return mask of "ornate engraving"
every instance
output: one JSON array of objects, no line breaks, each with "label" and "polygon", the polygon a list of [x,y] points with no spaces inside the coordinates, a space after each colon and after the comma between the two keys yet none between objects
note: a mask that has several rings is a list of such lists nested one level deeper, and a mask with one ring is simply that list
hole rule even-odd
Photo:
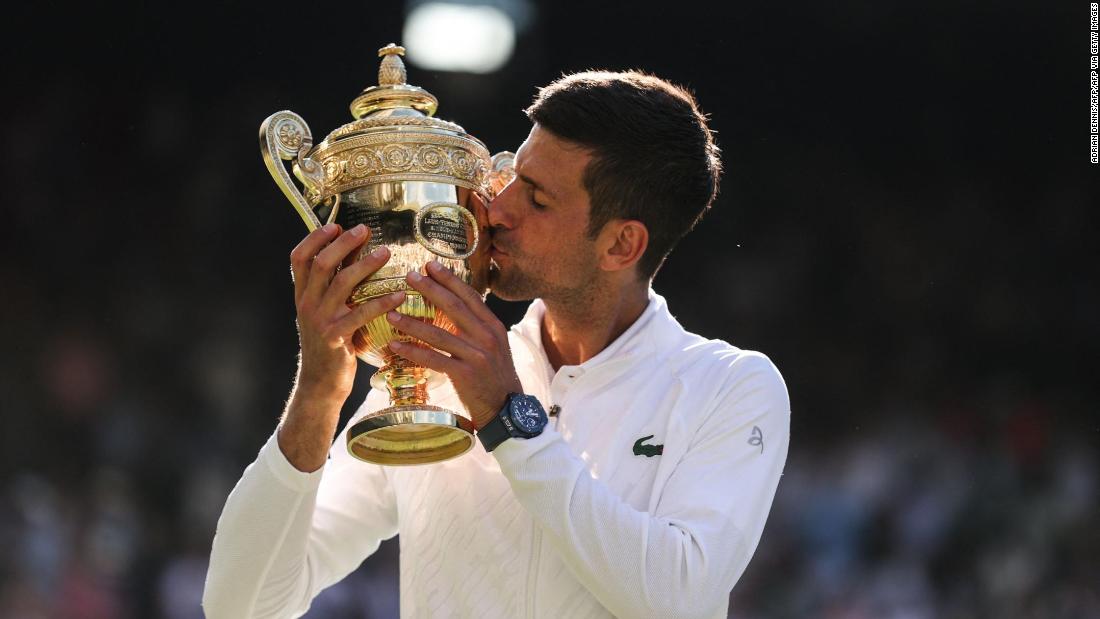
[{"label": "ornate engraving", "polygon": [[469,156],[467,152],[459,150],[455,150],[450,153],[449,157],[452,168],[455,174],[462,177],[468,178],[472,177],[476,167],[475,163]]},{"label": "ornate engraving", "polygon": [[[277,185],[290,201],[305,223],[308,229],[313,230],[322,225],[310,206],[316,204],[320,199],[313,187],[319,178],[320,168],[316,167],[306,156],[312,145],[311,133],[303,118],[288,110],[270,115],[261,125],[259,134],[261,151],[265,164]],[[281,160],[296,160],[295,172],[307,187],[307,196],[303,196],[294,184]]]},{"label": "ornate engraving", "polygon": [[288,151],[295,151],[301,147],[303,138],[303,133],[301,127],[291,119],[285,118],[280,120],[277,126],[277,133],[280,145]]},{"label": "ornate engraving", "polygon": [[308,127],[300,116],[287,110],[273,114],[265,122],[263,127],[270,146],[274,146],[277,154],[282,160],[294,160],[298,155],[304,141],[310,139],[311,134]]},{"label": "ornate engraving", "polygon": [[416,157],[409,146],[395,144],[384,147],[381,151],[383,160],[384,170],[390,172],[408,170],[413,163]]},{"label": "ornate engraving", "polygon": [[408,289],[407,282],[403,277],[378,280],[373,280],[365,282],[355,288],[347,301],[348,305],[358,305],[370,299],[379,297],[395,292],[404,291]]},{"label": "ornate engraving", "polygon": [[401,127],[414,127],[432,129],[440,129],[465,136],[465,130],[459,124],[431,117],[394,117],[372,118],[368,117],[351,122],[331,132],[325,139],[326,143],[342,137],[376,128]]},{"label": "ornate engraving", "polygon": [[431,145],[420,147],[415,158],[419,161],[425,172],[430,173],[441,173],[445,172],[445,168],[448,164],[448,153],[439,147]]},{"label": "ornate engraving", "polygon": [[409,133],[399,135],[387,134],[354,136],[332,143],[321,144],[311,155],[312,160],[319,161],[324,185],[317,193],[311,192],[309,196],[319,199],[369,184],[399,180],[421,180],[454,184],[484,193],[487,187],[486,180],[490,162],[487,150],[478,142],[469,138],[428,133]]},{"label": "ornate engraving", "polygon": [[345,159],[332,159],[324,162],[326,173],[326,184],[330,185],[340,180],[344,172],[354,178],[361,178],[379,171],[383,167],[380,158],[380,153],[364,149],[357,152],[352,153]]}]

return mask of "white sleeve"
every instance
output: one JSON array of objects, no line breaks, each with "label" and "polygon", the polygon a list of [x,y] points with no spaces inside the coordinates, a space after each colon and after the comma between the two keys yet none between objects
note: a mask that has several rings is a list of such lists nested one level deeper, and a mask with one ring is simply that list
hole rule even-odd
[{"label": "white sleeve", "polygon": [[[493,451],[518,500],[529,511],[572,572],[613,615],[627,617],[715,617],[727,606],[729,593],[747,566],[759,541],[786,459],[789,437],[790,410],[786,388],[777,370],[765,356],[753,354],[731,364],[731,379],[710,405],[707,416],[672,473],[652,513],[635,510],[590,475],[586,465],[551,427],[532,440],[507,440]],[[750,442],[758,427],[765,443]]]},{"label": "white sleeve", "polygon": [[[284,456],[273,433],[229,496],[217,525],[203,598],[203,609],[209,619],[301,616],[319,592],[347,575],[379,547],[380,542],[397,534],[397,514],[395,498],[383,468],[356,460],[347,454],[342,429],[330,451],[328,462],[318,471],[304,474],[293,467]],[[376,404],[369,395],[360,413]]]}]

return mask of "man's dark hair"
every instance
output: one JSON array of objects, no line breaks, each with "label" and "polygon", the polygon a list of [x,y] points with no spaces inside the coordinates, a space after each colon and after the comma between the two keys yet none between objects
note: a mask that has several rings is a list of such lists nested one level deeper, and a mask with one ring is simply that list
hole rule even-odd
[{"label": "man's dark hair", "polygon": [[719,152],[704,116],[690,92],[655,76],[636,71],[622,72],[589,71],[564,76],[540,90],[533,103],[525,110],[528,118],[558,137],[588,148],[594,155],[583,175],[583,183],[592,204],[588,232],[594,238],[606,223],[614,219],[633,219],[643,222],[649,233],[649,244],[637,266],[640,277],[651,278],[676,243],[693,228],[715,199],[722,169]]}]

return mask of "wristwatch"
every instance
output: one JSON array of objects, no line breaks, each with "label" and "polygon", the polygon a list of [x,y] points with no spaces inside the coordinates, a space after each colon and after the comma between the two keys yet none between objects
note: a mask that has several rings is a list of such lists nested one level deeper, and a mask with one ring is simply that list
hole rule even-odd
[{"label": "wristwatch", "polygon": [[477,435],[487,452],[491,452],[500,444],[510,438],[532,438],[541,434],[548,421],[547,416],[539,400],[533,396],[520,393],[509,393],[504,406],[494,418],[477,431]]}]

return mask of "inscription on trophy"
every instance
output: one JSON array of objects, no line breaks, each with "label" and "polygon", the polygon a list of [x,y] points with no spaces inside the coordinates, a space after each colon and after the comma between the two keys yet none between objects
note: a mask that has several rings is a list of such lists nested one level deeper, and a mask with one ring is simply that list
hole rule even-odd
[{"label": "inscription on trophy", "polygon": [[371,231],[367,247],[372,248],[383,244],[386,237],[383,232],[384,225],[383,212],[355,204],[346,204],[341,207],[341,211],[337,218],[343,229],[348,230],[360,224],[365,226]]},{"label": "inscription on trophy", "polygon": [[421,233],[428,241],[439,249],[454,254],[463,254],[468,251],[470,240],[464,218],[452,209],[438,208],[427,213],[421,220]]}]

